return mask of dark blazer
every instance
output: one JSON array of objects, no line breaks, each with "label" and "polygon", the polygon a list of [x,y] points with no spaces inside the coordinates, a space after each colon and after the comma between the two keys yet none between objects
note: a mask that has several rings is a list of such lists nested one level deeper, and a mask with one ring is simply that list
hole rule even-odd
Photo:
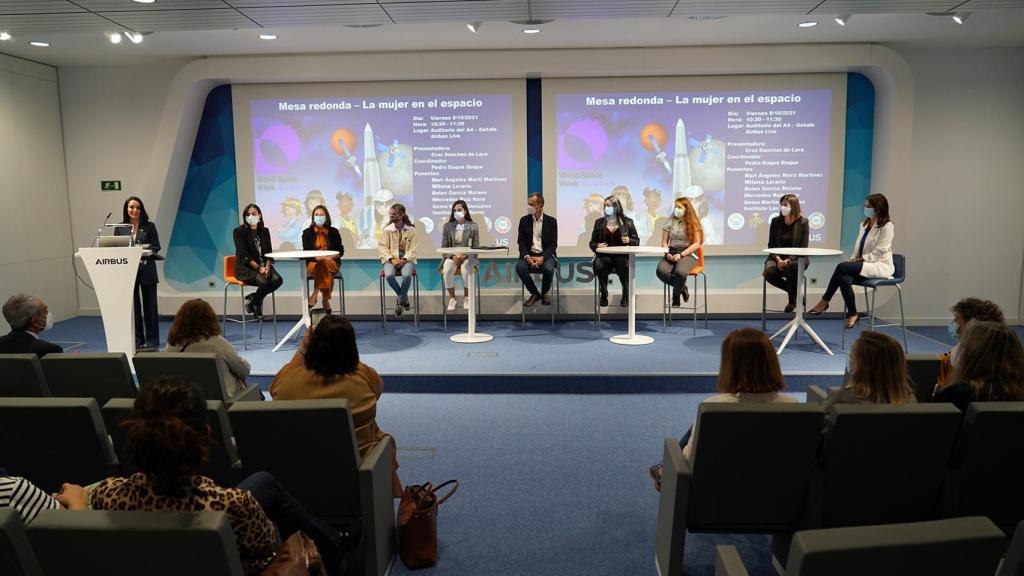
[{"label": "dark blazer", "polygon": [[[595,222],[589,245],[592,251],[597,255],[597,244],[604,242],[607,230],[606,222],[606,218],[602,216]],[[622,222],[621,226],[624,227],[629,238],[628,246],[637,246],[640,244],[638,234],[632,219],[622,216]]]},{"label": "dark blazer", "polygon": [[[542,217],[542,234],[541,238],[542,248],[542,255],[545,260],[556,257],[557,241],[557,219],[545,213]],[[520,219],[518,230],[518,243],[521,259],[531,254],[533,241],[533,215],[527,214]]]},{"label": "dark blazer", "polygon": [[[783,244],[782,237],[782,233],[786,225],[784,217],[780,215],[771,220],[769,232],[768,248],[791,247],[795,247],[804,248],[808,247],[809,237],[809,231],[808,220],[802,217],[794,222],[794,237],[796,241],[787,246]],[[769,255],[769,260],[774,256]]]},{"label": "dark blazer", "polygon": [[[332,226],[328,228],[327,238],[328,242],[328,249],[340,252],[337,259],[344,255],[344,248],[339,230]],[[303,230],[302,237],[302,250],[316,250],[316,232],[312,226]]]},{"label": "dark blazer", "polygon": [[258,252],[248,224],[242,224],[234,229],[233,236],[236,253],[235,271],[237,276],[239,270],[253,270],[249,263],[254,262],[261,264],[272,260],[265,257],[267,253],[273,252],[269,231],[265,226],[258,228],[258,232],[262,250]]},{"label": "dark blazer", "polygon": [[[139,225],[135,240],[136,245],[148,244],[154,256],[159,252],[161,248],[159,236],[155,224],[150,221]],[[154,285],[159,282],[155,261],[149,258],[144,258],[140,261],[137,279],[137,283],[141,285]],[[115,229],[114,235],[130,235],[131,231],[129,227]]]},{"label": "dark blazer", "polygon": [[13,330],[6,335],[0,337],[0,354],[34,353],[41,358],[47,354],[52,353],[63,353],[62,347],[58,345],[38,338],[26,331],[18,330]]}]

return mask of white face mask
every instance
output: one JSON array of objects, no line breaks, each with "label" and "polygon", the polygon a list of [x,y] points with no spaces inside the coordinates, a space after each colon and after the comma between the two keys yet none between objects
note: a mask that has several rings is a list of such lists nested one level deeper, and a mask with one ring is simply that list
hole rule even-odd
[{"label": "white face mask", "polygon": [[534,215],[536,214],[536,210],[534,206],[527,205],[527,215]]},{"label": "white face mask", "polygon": [[604,213],[607,217],[611,217],[615,215],[615,208],[612,206],[605,206],[604,209]]},{"label": "white face mask", "polygon": [[780,213],[782,216],[786,216],[790,215],[791,211],[792,210],[790,206],[786,205],[782,205],[781,207],[780,205]]},{"label": "white face mask", "polygon": [[319,226],[323,226],[324,225],[326,221],[326,217],[322,215],[316,215],[318,216],[314,216],[313,220],[315,224]]},{"label": "white face mask", "polygon": [[684,208],[676,207],[673,211],[673,215],[677,218],[682,218],[685,214],[685,210]]},{"label": "white face mask", "polygon": [[245,220],[248,225],[253,226],[257,225],[260,221],[260,217],[256,215],[247,215]]},{"label": "white face mask", "polygon": [[454,216],[456,220],[460,221],[464,220],[465,216],[465,212],[460,210],[456,210],[458,211],[454,211]]},{"label": "white face mask", "polygon": [[48,330],[52,328],[54,324],[54,317],[51,311],[48,311],[46,316],[45,323],[44,327],[39,331],[42,332]]}]

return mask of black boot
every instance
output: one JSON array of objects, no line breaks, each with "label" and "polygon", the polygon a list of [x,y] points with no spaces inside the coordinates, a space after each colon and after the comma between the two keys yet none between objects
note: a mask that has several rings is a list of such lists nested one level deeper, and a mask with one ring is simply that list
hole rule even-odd
[{"label": "black boot", "polygon": [[681,306],[680,299],[681,295],[686,288],[685,283],[685,278],[674,276],[672,279],[673,288],[672,299],[672,306],[677,307]]},{"label": "black boot", "polygon": [[624,287],[623,289],[622,296],[620,302],[620,306],[625,307],[629,307],[629,296],[628,289]]},{"label": "black boot", "polygon": [[607,307],[609,304],[608,299],[608,295],[607,284],[600,284],[599,288],[600,296],[599,306],[603,307]]}]

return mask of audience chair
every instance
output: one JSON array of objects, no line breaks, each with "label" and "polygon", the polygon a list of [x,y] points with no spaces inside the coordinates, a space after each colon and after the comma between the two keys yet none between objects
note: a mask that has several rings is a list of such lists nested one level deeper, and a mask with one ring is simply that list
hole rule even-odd
[{"label": "audience chair", "polygon": [[0,461],[10,474],[26,477],[48,493],[58,492],[64,482],[86,485],[103,479],[116,473],[118,462],[96,401],[91,398],[0,398],[0,435],[5,441],[0,443]]},{"label": "audience chair", "polygon": [[46,575],[99,574],[106,576],[241,576],[243,572],[233,532],[226,512],[195,512],[73,511],[52,510],[42,511],[26,531]]},{"label": "audience chair", "polygon": [[944,514],[950,516],[985,515],[1009,534],[1024,515],[1024,416],[1024,402],[976,402],[969,405],[962,422],[949,469],[945,490]]},{"label": "audience chair", "polygon": [[[339,264],[339,269],[333,276],[337,284],[340,289],[334,291],[338,296],[338,303],[340,312],[342,316],[346,316],[346,305],[345,282],[343,274]],[[307,280],[308,294],[311,295],[314,289],[313,285],[314,277],[307,273]],[[299,264],[304,265],[304,261]],[[276,339],[276,332],[275,334],[275,341]]]},{"label": "audience chair", "polygon": [[7,576],[44,576],[25,531],[25,526],[19,512],[12,508],[0,508],[0,574]]},{"label": "audience chair", "polygon": [[[901,254],[893,254],[893,259],[895,271],[892,278],[868,278],[854,282],[854,285],[863,287],[870,331],[883,327],[902,326],[904,345],[904,352],[908,351],[907,334],[902,295],[902,284],[905,280],[905,256]],[[900,307],[900,323],[876,324],[876,312],[875,299],[878,287],[893,286],[897,289]],[[846,330],[843,330],[842,348],[845,348]],[[869,287],[871,289],[870,298],[868,292]]]},{"label": "audience chair", "polygon": [[[382,267],[379,277],[380,304],[381,320],[382,327],[386,334],[388,321],[387,317],[388,309],[387,311],[386,300],[390,287],[387,286],[385,273]],[[420,308],[418,272],[414,269],[411,274],[412,278],[412,288],[413,296],[411,306],[414,318],[414,328],[418,331],[419,323],[419,312]],[[396,278],[402,278],[401,270],[396,271]]]},{"label": "audience chair", "polygon": [[1013,536],[996,576],[1024,576],[1024,521],[1020,521],[1017,525],[1014,531]]},{"label": "audience chair", "polygon": [[[555,325],[556,318],[560,313],[560,261],[555,257],[554,288],[554,302],[551,308],[551,326]],[[526,323],[526,307],[521,305],[521,323],[524,327]],[[525,304],[526,298],[525,286],[520,281],[521,293],[521,302]],[[528,273],[532,275],[543,275],[542,270],[528,269]],[[538,308],[544,304],[539,303],[534,305]]]},{"label": "audience chair", "polygon": [[[679,307],[682,311],[693,311],[693,335],[697,334],[697,317],[699,309],[704,311],[704,328],[708,329],[707,277],[704,271],[705,266],[704,253],[705,248],[701,247],[696,251],[698,263],[690,272],[687,279],[687,285],[691,277],[693,281],[693,289],[690,294],[692,305],[685,303]],[[671,293],[672,287],[663,283],[663,331],[667,330],[667,326],[671,326],[672,318]],[[703,305],[698,304],[698,278],[703,278]]]},{"label": "audience chair", "polygon": [[751,533],[793,532],[798,526],[801,505],[810,481],[824,421],[824,413],[820,407],[806,404],[705,404],[700,405],[692,439],[692,460],[684,460],[678,438],[665,439],[663,477],[657,518],[656,551],[657,569],[662,576],[679,576],[683,574],[686,532]]},{"label": "audience chair", "polygon": [[[959,576],[967,574],[993,574],[999,561],[1005,541],[1005,535],[988,518],[978,516],[935,521],[801,531],[795,534],[789,551],[790,563],[784,574],[788,576],[861,576],[867,574],[874,576],[902,576],[914,574],[933,576]],[[735,546],[716,546],[715,576],[744,576],[748,575]]]},{"label": "audience chair", "polygon": [[829,392],[840,389],[836,387],[823,388],[817,385],[808,385],[805,402],[809,404],[822,405],[827,397]]},{"label": "audience chair", "polygon": [[395,555],[395,515],[392,488],[392,453],[395,442],[390,437],[378,443],[364,458],[360,457],[348,402],[342,399],[321,400],[279,401],[259,403],[235,403],[227,413],[236,437],[245,475],[261,470],[271,473],[314,515],[335,526],[344,527],[363,535],[362,558],[366,576],[385,576]]},{"label": "audience chair", "polygon": [[[227,415],[227,405],[217,400],[207,400],[207,421],[210,428],[212,440],[208,460],[198,473],[212,479],[220,486],[235,486],[241,479],[241,463],[238,457],[235,441]],[[120,466],[121,474],[128,476],[138,471],[130,462],[126,449],[127,432],[121,424],[125,420],[131,416],[135,400],[116,398],[107,402],[102,409],[102,416],[107,430],[111,438]]]},{"label": "audience chair", "polygon": [[915,395],[918,402],[930,402],[932,395],[940,374],[941,360],[936,354],[907,354],[907,367],[908,375],[915,385]]},{"label": "audience chair", "polygon": [[229,398],[225,383],[225,374],[229,372],[223,359],[212,353],[181,353],[163,352],[135,356],[133,360],[140,388],[147,385],[160,376],[183,376],[197,383],[206,400],[215,400],[227,403],[242,401],[257,401],[262,400],[261,390],[257,384],[247,384],[245,388]]},{"label": "audience chair", "polygon": [[[443,320],[443,330],[447,333],[447,304],[449,297],[442,278],[440,287],[441,295],[441,308]],[[476,309],[478,318],[481,310],[481,297],[479,273],[474,275],[475,282],[474,285],[474,298],[476,302]],[[455,271],[455,276],[462,276],[461,269]],[[441,271],[439,266],[439,275]]]},{"label": "audience chair", "polygon": [[[234,276],[236,259],[234,255],[224,257],[223,265],[224,289],[222,316],[222,331],[226,335],[227,322],[242,323],[243,349],[247,349],[247,333],[246,328],[249,321],[245,307],[245,289],[248,285]],[[227,307],[228,303],[228,288],[236,285],[239,289],[239,295],[241,312],[239,318],[233,318],[228,315]],[[275,292],[270,292],[272,312],[271,316],[273,327],[274,341],[277,342],[277,328],[276,299]],[[259,338],[262,338],[263,321],[268,315],[263,315],[258,319],[259,329]]]},{"label": "audience chair", "polygon": [[[767,317],[768,313],[785,314],[794,314],[785,310],[771,309],[767,309],[767,280],[762,277],[762,302],[761,319],[762,331],[767,331]],[[803,276],[802,297],[802,302],[798,303],[803,309],[804,314],[806,315],[806,310],[807,278],[805,269],[805,275]],[[799,331],[794,334],[798,335]]]},{"label": "audience chair", "polygon": [[72,397],[95,398],[100,407],[113,398],[136,398],[137,390],[127,357],[124,353],[64,353],[47,355],[41,362],[43,373],[53,395],[59,397]]},{"label": "audience chair", "polygon": [[0,397],[47,397],[52,395],[45,379],[38,356],[34,354],[28,353],[24,354],[0,354]]}]

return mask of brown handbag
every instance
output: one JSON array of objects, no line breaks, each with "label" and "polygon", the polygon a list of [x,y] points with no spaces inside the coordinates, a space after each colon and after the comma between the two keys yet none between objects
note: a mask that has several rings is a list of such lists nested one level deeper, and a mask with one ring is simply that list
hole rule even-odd
[{"label": "brown handbag", "polygon": [[[423,485],[412,485],[405,487],[402,493],[398,512],[398,540],[399,554],[404,564],[410,569],[415,569],[434,566],[438,561],[437,542],[437,508],[457,491],[459,484],[457,480],[449,480],[435,487],[430,483]],[[439,500],[437,496],[438,491],[447,485],[453,485],[450,491]]]},{"label": "brown handbag", "polygon": [[301,531],[297,531],[286,539],[276,553],[269,565],[261,572],[261,576],[327,576],[323,561],[314,542]]}]

